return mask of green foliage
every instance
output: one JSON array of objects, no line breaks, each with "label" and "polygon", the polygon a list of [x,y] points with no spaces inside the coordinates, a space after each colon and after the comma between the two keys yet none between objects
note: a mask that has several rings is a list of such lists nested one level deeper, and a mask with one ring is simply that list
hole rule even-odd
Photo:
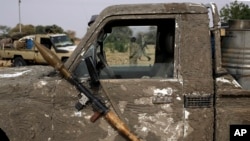
[{"label": "green foliage", "polygon": [[35,33],[38,34],[45,34],[46,32],[45,31],[45,27],[41,25],[39,25],[35,27]]},{"label": "green foliage", "polygon": [[8,32],[9,32],[11,28],[7,26],[1,25],[0,26],[0,38],[8,37]]},{"label": "green foliage", "polygon": [[64,31],[62,28],[54,24],[54,25],[49,26],[45,26],[45,32],[48,33],[63,33]]},{"label": "green foliage", "polygon": [[64,31],[61,27],[54,24],[55,25],[50,25],[44,26],[40,25],[36,26],[30,24],[26,25],[21,24],[21,32],[20,34],[19,24],[18,24],[13,28],[12,28],[5,26],[1,26],[0,24],[0,37],[12,37],[14,39],[18,39],[26,35],[37,34],[55,33],[64,33]]},{"label": "green foliage", "polygon": [[241,2],[242,3],[238,3],[238,1],[237,0],[235,1],[230,3],[230,5],[226,4],[227,5],[223,7],[220,11],[220,16],[222,20],[222,22],[228,22],[228,20],[235,19],[250,19],[250,10],[249,6]]},{"label": "green foliage", "polygon": [[116,42],[114,43],[115,49],[119,52],[126,52],[127,51],[127,47],[122,43],[120,42]]},{"label": "green foliage", "polygon": [[132,37],[132,33],[131,29],[126,26],[122,27],[116,27],[112,28],[112,34],[110,34],[105,41],[105,45],[108,44],[108,47],[113,53],[115,49],[116,50],[119,52],[124,52],[128,50],[126,49],[128,49],[126,45],[129,43],[130,39],[131,35]]},{"label": "green foliage", "polygon": [[107,53],[108,49],[107,51],[108,48],[113,54],[115,52],[115,48],[113,43],[109,42],[106,42],[105,44],[105,48],[104,48]]},{"label": "green foliage", "polygon": [[[140,45],[145,44],[155,44],[156,35],[157,27],[155,26],[149,26],[149,29],[147,29],[143,32],[138,32],[138,29],[142,28],[140,26],[136,27],[131,27],[131,28],[127,26],[123,26],[121,27],[114,27],[112,28],[112,32],[105,40],[104,45],[105,43],[105,48],[107,48],[112,52],[118,51],[119,52],[126,52],[128,49],[129,44],[130,46],[130,40],[132,36],[135,36],[136,38],[136,43]],[[142,42],[142,38],[143,36],[144,40]],[[135,33],[132,32],[134,31]],[[132,28],[134,29],[131,29]]]},{"label": "green foliage", "polygon": [[30,34],[34,34],[35,32],[35,27],[34,26],[29,24],[30,25],[23,25],[25,26],[21,29],[25,32],[23,33]]},{"label": "green foliage", "polygon": [[145,42],[145,44],[155,44],[156,35],[157,27],[155,26],[151,26],[150,25],[149,30],[148,32],[140,32],[136,35],[136,39],[138,39],[135,41],[139,44],[142,44],[142,34]]},{"label": "green foliage", "polygon": [[8,33],[9,36],[14,39],[18,39],[26,35],[34,34],[35,32],[35,27],[32,25],[31,24],[27,25],[21,25],[21,32],[20,34],[19,24],[17,24],[14,28],[10,29],[10,31]]},{"label": "green foliage", "polygon": [[38,34],[54,33],[64,33],[64,31],[61,27],[54,24],[55,25],[49,25],[45,26],[39,25],[35,27],[35,33]]},{"label": "green foliage", "polygon": [[[23,34],[28,34],[26,35],[30,34],[34,34],[35,32],[35,27],[33,25],[29,24],[27,25],[21,25],[21,30]],[[8,34],[10,35],[14,34],[18,32],[20,32],[19,25],[18,23],[15,27],[10,30]]]}]

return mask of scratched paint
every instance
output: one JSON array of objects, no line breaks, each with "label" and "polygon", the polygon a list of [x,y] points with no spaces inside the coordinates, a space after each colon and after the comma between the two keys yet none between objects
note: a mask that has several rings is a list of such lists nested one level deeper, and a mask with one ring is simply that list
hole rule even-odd
[{"label": "scratched paint", "polygon": [[166,141],[170,139],[173,140],[177,140],[183,136],[183,121],[174,121],[171,114],[161,111],[160,111],[152,115],[147,114],[149,113],[143,113],[138,115],[138,117],[139,125],[135,125],[134,127],[139,136],[146,138],[149,133],[150,132],[151,132],[161,137],[161,140],[159,141]]},{"label": "scratched paint", "polygon": [[177,22],[176,21],[176,26],[175,24],[176,28],[179,28],[179,26]]},{"label": "scratched paint", "polygon": [[169,87],[168,88],[160,89],[155,89],[154,91],[154,95],[163,95],[161,96],[169,95],[169,96],[173,94],[173,89]]},{"label": "scratched paint", "polygon": [[125,109],[128,102],[126,101],[119,101],[118,105],[121,112],[122,113],[124,113],[124,109]]},{"label": "scratched paint", "polygon": [[242,88],[240,84],[235,80],[234,81],[233,79],[232,84],[234,84],[235,87]]},{"label": "scratched paint", "polygon": [[188,118],[190,114],[187,110],[183,111],[186,113],[184,113],[185,115],[185,119],[189,119]]},{"label": "scratched paint", "polygon": [[212,8],[212,12],[215,13],[216,13],[217,9],[215,5],[215,3],[211,2],[210,4]]},{"label": "scratched paint", "polygon": [[231,81],[223,77],[219,78],[217,78],[216,81],[219,82],[233,84],[235,87],[240,88],[241,88],[241,86],[237,81],[233,80]]},{"label": "scratched paint", "polygon": [[135,104],[140,105],[153,105],[152,101],[152,97],[141,97],[143,98],[135,99],[134,102]]},{"label": "scratched paint", "polygon": [[71,116],[79,117],[82,117],[82,112],[80,111],[76,111],[78,112],[73,112],[75,113]]},{"label": "scratched paint", "polygon": [[177,100],[181,101],[181,97],[177,96],[179,97],[176,97]]},{"label": "scratched paint", "polygon": [[36,88],[43,88],[43,86],[47,85],[48,82],[47,82],[43,80],[42,80],[38,82],[33,84],[36,90]]},{"label": "scratched paint", "polygon": [[188,119],[189,119],[190,112],[188,111],[186,110],[188,109],[184,109],[184,115],[185,119],[183,120],[185,120],[184,127],[184,138],[190,134],[192,132],[193,132],[194,129],[190,126],[189,125]]},{"label": "scratched paint", "polygon": [[0,78],[7,78],[18,77],[23,75],[31,71],[32,70],[25,70],[27,71],[18,72],[11,74],[0,74]]},{"label": "scratched paint", "polygon": [[44,114],[45,117],[49,118],[50,117],[49,114]]},{"label": "scratched paint", "polygon": [[[184,135],[188,135],[189,134],[193,131],[188,122],[188,118],[190,113],[186,110],[183,114],[185,120],[184,121],[181,117],[179,121],[175,119],[173,114],[171,113],[174,113],[173,105],[171,104],[160,104],[161,110],[157,111],[153,114],[143,113],[138,114],[138,124],[134,125],[136,132],[139,136],[146,139],[150,132],[160,137],[160,141],[177,140],[181,139]],[[172,96],[174,91],[171,87],[161,89],[157,88],[153,89],[153,95],[170,96]],[[133,100],[135,104],[150,105],[152,104],[152,97],[143,97],[141,98]],[[179,101],[182,100],[180,96],[177,96],[175,99]]]}]

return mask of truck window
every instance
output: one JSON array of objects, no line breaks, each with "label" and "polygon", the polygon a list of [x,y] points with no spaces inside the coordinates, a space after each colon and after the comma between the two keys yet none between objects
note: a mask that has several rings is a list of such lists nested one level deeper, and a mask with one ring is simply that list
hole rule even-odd
[{"label": "truck window", "polygon": [[51,46],[52,44],[49,38],[40,38],[40,43],[49,49],[51,49]]},{"label": "truck window", "polygon": [[124,20],[113,21],[109,23],[101,30],[97,39],[92,43],[90,48],[86,52],[83,56],[83,59],[79,63],[75,69],[74,74],[80,79],[84,79],[89,76],[87,72],[86,65],[84,61],[84,57],[91,56],[93,59],[100,79],[121,79],[144,78],[150,78],[154,79],[159,78],[174,78],[174,55],[175,33],[175,19],[155,19],[153,20],[134,20],[122,21]]},{"label": "truck window", "polygon": [[108,66],[108,70],[105,68],[100,70],[100,78],[130,78],[173,78],[174,70],[174,40],[175,24],[174,20],[166,20],[159,24],[141,25],[115,26],[111,28],[111,33],[109,33],[103,42],[103,53],[99,50],[99,57],[101,53]]},{"label": "truck window", "polygon": [[66,35],[61,35],[59,36],[52,36],[51,39],[52,44],[57,48],[61,48],[69,46],[73,46],[74,44],[72,40]]}]

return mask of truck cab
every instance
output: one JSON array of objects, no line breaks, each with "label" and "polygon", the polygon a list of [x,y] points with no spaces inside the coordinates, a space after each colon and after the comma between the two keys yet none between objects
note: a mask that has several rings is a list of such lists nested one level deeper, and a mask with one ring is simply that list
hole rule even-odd
[{"label": "truck cab", "polygon": [[[65,65],[78,79],[82,83],[89,86],[93,93],[100,95],[112,107],[119,117],[125,121],[132,131],[144,140],[155,140],[164,141],[168,140],[205,141],[217,140],[224,141],[229,140],[230,134],[230,126],[237,124],[250,124],[250,92],[243,89],[239,84],[221,65],[220,42],[220,26],[218,12],[215,4],[212,3],[207,5],[192,3],[170,3],[168,4],[152,4],[122,5],[110,6],[101,12],[71,56]],[[97,132],[109,134],[102,139],[111,138],[117,140],[124,140],[124,138],[115,133],[111,132],[107,129],[102,129]],[[90,59],[93,67],[88,72],[89,64],[86,64],[86,58]],[[212,12],[212,21],[213,25],[210,29],[209,11]],[[211,34],[214,38],[214,46],[211,45]]]}]

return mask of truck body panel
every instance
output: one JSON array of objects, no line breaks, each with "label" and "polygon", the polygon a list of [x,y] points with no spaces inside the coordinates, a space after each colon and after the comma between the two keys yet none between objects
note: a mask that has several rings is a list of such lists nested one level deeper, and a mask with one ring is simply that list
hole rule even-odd
[{"label": "truck body panel", "polygon": [[[91,45],[100,35],[102,30],[110,30],[108,26],[116,26],[129,25],[152,25],[156,24],[161,30],[165,29],[150,20],[157,22],[165,22],[158,19],[173,19],[175,24],[174,45],[174,70],[173,79],[180,83],[181,87],[174,88],[177,91],[181,91],[180,95],[183,106],[181,109],[174,101],[171,106],[175,111],[178,116],[182,116],[183,122],[182,121],[184,134],[175,139],[180,140],[196,140],[228,140],[229,136],[229,126],[232,124],[242,124],[245,120],[244,124],[249,123],[249,114],[245,114],[249,111],[246,105],[250,104],[244,98],[243,103],[237,106],[243,109],[241,112],[240,108],[232,108],[228,114],[241,115],[234,118],[236,121],[232,122],[229,115],[227,122],[222,119],[225,115],[222,104],[224,101],[233,100],[232,95],[228,94],[229,98],[225,98],[219,94],[224,93],[225,85],[227,83],[231,84],[226,87],[227,92],[236,90],[238,95],[242,93],[249,95],[249,91],[243,90],[236,80],[232,77],[217,77],[221,75],[224,76],[227,71],[221,67],[220,38],[220,23],[217,8],[215,4],[199,5],[189,3],[183,4],[175,4],[133,5],[117,6],[106,8],[97,18],[82,41],[76,50],[65,65],[72,71],[78,74],[78,67],[81,66],[80,57],[87,57],[83,54],[88,54],[88,50],[94,50]],[[123,104],[124,97],[144,92],[146,88],[154,87],[163,89],[168,88],[174,89],[171,84],[167,83],[164,87],[154,81],[145,87],[144,84],[148,82],[139,78],[126,79],[116,68],[112,68],[112,63],[109,62],[109,53],[105,50],[106,59],[114,73],[120,76],[109,79],[105,77],[102,79],[102,71],[100,77],[101,85],[109,99],[115,99],[116,103],[111,105],[119,105],[119,102]],[[213,27],[209,29],[209,17],[207,8],[211,8],[213,19]],[[212,33],[215,41],[214,46],[211,45],[211,35]],[[125,68],[126,75],[130,75],[129,69]],[[177,114],[180,109],[185,114]],[[161,81],[168,81],[168,78],[162,78]],[[140,71],[133,71],[137,74],[143,73]],[[137,90],[133,87],[128,84],[136,85]],[[95,61],[95,54],[90,53]],[[127,107],[123,108],[119,111],[125,111]],[[140,134],[136,129],[132,127],[136,133]],[[139,86],[132,82],[138,81]],[[221,83],[225,78],[227,78],[225,82]],[[130,118],[125,116],[128,122]],[[157,132],[156,136],[162,133]],[[175,122],[169,126],[174,126]],[[229,109],[226,105],[225,109]],[[169,26],[171,24],[164,24]],[[165,113],[167,111],[160,111]],[[158,140],[164,140],[163,138]],[[103,46],[105,47],[105,42]]]}]

